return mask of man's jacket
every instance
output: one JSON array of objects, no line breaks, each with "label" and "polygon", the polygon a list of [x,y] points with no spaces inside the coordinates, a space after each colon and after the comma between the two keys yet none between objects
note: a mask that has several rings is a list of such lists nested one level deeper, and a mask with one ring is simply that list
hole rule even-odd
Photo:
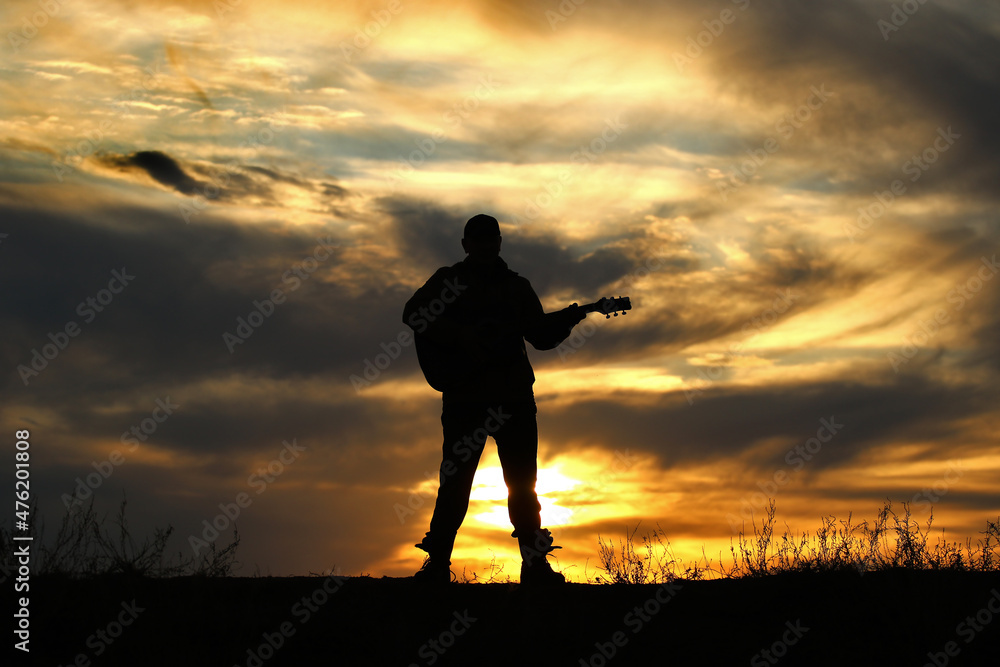
[{"label": "man's jacket", "polygon": [[570,333],[573,326],[585,317],[576,305],[547,315],[528,280],[509,269],[504,261],[498,258],[495,265],[487,270],[467,260],[440,269],[413,295],[404,308],[403,321],[413,329],[421,367],[432,386],[443,392],[445,402],[493,402],[533,400],[534,374],[527,356],[525,340],[541,351],[556,348]]}]

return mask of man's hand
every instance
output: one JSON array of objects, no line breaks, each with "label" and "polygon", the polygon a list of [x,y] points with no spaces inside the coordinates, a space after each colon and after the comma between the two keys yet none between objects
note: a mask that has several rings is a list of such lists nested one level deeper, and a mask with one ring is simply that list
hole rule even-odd
[{"label": "man's hand", "polygon": [[578,323],[586,318],[587,313],[582,310],[576,302],[564,309],[569,326],[574,326]]}]

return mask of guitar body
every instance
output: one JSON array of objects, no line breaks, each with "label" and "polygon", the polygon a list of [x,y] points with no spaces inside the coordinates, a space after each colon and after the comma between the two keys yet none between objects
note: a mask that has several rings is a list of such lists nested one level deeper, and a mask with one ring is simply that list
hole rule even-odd
[{"label": "guitar body", "polygon": [[441,392],[450,391],[460,384],[465,377],[455,353],[450,347],[433,340],[422,334],[414,334],[414,341],[419,365],[429,385],[436,390]]},{"label": "guitar body", "polygon": [[[451,391],[460,387],[481,368],[469,363],[454,345],[443,344],[428,337],[424,334],[414,333],[414,341],[419,365],[429,385],[436,390],[442,392]],[[594,303],[580,307],[583,313],[600,312],[610,318],[612,313],[617,317],[619,310],[623,312],[632,309],[629,297],[604,298]],[[485,348],[491,347],[488,340]],[[488,331],[490,327],[483,327]]]}]

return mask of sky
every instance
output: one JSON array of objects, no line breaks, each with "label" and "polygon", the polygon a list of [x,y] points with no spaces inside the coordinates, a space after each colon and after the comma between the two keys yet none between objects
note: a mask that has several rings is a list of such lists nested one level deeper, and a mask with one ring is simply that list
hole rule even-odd
[{"label": "sky", "polygon": [[[997,276],[1000,128],[1000,12],[995,4],[961,0],[894,3],[862,0],[614,1],[339,2],[251,0],[9,0],[0,11],[0,252],[4,439],[29,430],[32,491],[50,536],[68,508],[92,502],[104,514],[126,499],[133,534],[172,525],[171,552],[194,558],[241,535],[238,573],[286,575],[325,571],[405,577],[419,567],[441,462],[440,395],[425,383],[401,316],[404,303],[437,268],[462,260],[461,226],[478,212],[500,219],[505,261],[532,284],[547,311],[616,295],[631,297],[632,311],[609,319],[593,313],[559,349],[528,352],[535,369],[542,520],[563,547],[554,566],[576,582],[599,574],[598,541],[661,528],[681,559],[728,557],[730,542],[775,500],[779,530],[814,531],[825,517],[869,521],[886,501],[949,540],[974,539],[1000,512],[997,393],[1000,386],[1000,280]],[[495,446],[489,441],[452,565],[482,572],[493,557],[516,579],[518,566]],[[12,458],[1,484],[13,487]]]}]

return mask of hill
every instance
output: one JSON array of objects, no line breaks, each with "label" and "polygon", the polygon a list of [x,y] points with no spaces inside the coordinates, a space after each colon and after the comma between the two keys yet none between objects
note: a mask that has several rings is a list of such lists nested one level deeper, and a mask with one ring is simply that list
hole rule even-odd
[{"label": "hill", "polygon": [[549,666],[656,665],[994,665],[1000,649],[1000,573],[893,569],[879,572],[786,573],[752,578],[646,584],[569,584],[556,589],[533,589],[515,584],[457,584],[434,588],[405,578],[335,577],[244,578],[191,576],[163,578],[104,576],[79,579],[40,575],[32,583],[32,663],[51,665],[171,665],[232,667],[335,665],[529,665]]}]

